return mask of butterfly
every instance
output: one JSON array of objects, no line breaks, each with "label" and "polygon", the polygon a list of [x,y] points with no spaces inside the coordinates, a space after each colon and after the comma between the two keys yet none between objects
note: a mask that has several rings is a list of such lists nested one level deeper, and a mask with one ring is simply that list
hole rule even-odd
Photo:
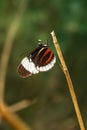
[{"label": "butterfly", "polygon": [[37,73],[42,72],[50,70],[54,65],[56,61],[56,56],[55,58],[54,54],[48,46],[47,44],[40,42],[39,44],[38,42],[38,47],[34,50],[30,52],[27,56],[24,57],[20,63],[17,68],[17,73],[18,73],[20,77],[25,78],[31,76],[33,74],[39,74]]}]

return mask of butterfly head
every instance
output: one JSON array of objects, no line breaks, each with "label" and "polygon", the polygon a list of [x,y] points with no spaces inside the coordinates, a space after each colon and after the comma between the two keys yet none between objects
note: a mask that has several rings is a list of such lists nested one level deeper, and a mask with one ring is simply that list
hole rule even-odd
[{"label": "butterfly head", "polygon": [[38,45],[41,47],[47,47],[48,45],[44,43],[39,39],[38,41]]}]

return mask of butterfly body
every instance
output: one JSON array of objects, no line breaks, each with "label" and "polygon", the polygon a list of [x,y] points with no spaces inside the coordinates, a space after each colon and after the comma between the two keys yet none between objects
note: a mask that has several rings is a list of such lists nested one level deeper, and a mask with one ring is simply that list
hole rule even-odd
[{"label": "butterfly body", "polygon": [[17,71],[20,76],[20,77],[25,78],[33,74],[36,74],[40,72],[47,71],[53,67],[56,61],[56,56],[55,58],[54,54],[46,44],[39,43],[39,46],[34,50],[30,53],[29,54],[29,55],[24,58],[23,59],[19,65],[17,69]]}]

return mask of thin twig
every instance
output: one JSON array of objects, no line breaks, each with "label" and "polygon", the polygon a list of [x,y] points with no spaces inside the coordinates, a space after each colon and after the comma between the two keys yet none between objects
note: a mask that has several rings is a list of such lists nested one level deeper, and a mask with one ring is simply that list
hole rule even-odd
[{"label": "thin twig", "polygon": [[11,113],[7,107],[3,104],[1,102],[0,107],[0,116],[8,122],[9,125],[10,123],[10,127],[11,125],[13,129],[14,128],[16,130],[30,130],[29,126],[28,126],[15,114]]},{"label": "thin twig", "polygon": [[54,31],[51,32],[51,33],[53,40],[54,45],[56,49],[58,55],[62,68],[63,71],[65,75],[68,85],[71,96],[74,106],[77,117],[79,124],[81,130],[85,130],[84,122],[83,121],[79,107],[75,93],[71,78],[68,70],[63,57],[60,47],[58,42]]},{"label": "thin twig", "polygon": [[25,108],[30,106],[32,104],[36,102],[36,100],[31,101],[27,100],[22,100],[24,101],[21,101],[9,107],[8,108],[10,112],[17,112]]}]

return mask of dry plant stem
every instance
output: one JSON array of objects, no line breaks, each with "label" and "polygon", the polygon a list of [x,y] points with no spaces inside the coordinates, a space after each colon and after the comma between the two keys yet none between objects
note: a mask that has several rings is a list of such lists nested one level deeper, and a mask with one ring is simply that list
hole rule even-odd
[{"label": "dry plant stem", "polygon": [[85,130],[85,128],[82,118],[80,110],[78,104],[74,89],[70,76],[69,72],[65,63],[61,50],[58,42],[55,34],[53,30],[51,33],[53,40],[54,45],[56,49],[58,55],[62,68],[63,71],[65,75],[68,85],[71,96],[74,106],[77,117],[79,124],[81,130]]},{"label": "dry plant stem", "polygon": [[7,36],[3,51],[1,58],[0,71],[0,101],[3,101],[4,97],[4,93],[5,79],[7,67],[10,54],[12,46],[13,40],[15,35],[14,34],[16,33],[18,26],[19,22],[14,20],[10,26]]},{"label": "dry plant stem", "polygon": [[14,128],[16,130],[30,130],[29,126],[28,126],[25,124],[24,123],[16,114],[11,113],[5,105],[1,103],[0,106],[0,114],[3,118],[4,119],[9,123],[10,123],[10,127],[11,125],[13,129]]},{"label": "dry plant stem", "polygon": [[24,5],[25,5],[24,2],[25,4],[24,0],[22,0],[19,6],[18,12],[17,12],[15,17],[11,23],[8,30],[7,35],[4,46],[3,51],[1,56],[0,65],[0,102],[3,102],[4,98],[4,93],[5,81],[7,68],[10,55],[12,47],[13,42],[15,38],[17,31],[19,27],[21,18],[25,8]]}]

